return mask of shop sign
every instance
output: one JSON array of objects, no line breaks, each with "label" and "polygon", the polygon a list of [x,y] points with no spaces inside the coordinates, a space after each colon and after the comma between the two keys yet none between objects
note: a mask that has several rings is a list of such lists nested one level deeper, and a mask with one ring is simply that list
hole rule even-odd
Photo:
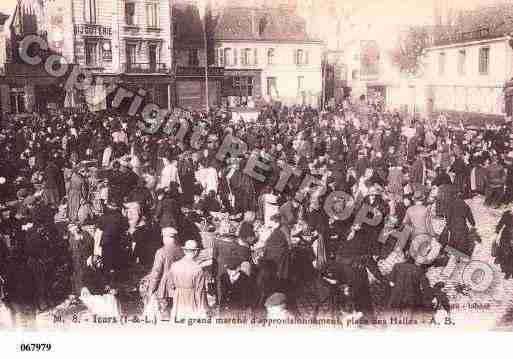
[{"label": "shop sign", "polygon": [[93,36],[104,37],[108,37],[112,36],[112,28],[101,25],[91,24],[75,24],[74,29],[75,36],[76,35]]}]

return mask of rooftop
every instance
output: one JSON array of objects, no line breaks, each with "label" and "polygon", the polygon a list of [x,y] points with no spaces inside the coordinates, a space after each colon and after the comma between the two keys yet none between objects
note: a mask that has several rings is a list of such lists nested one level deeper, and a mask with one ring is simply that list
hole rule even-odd
[{"label": "rooftop", "polygon": [[513,33],[513,3],[503,3],[490,6],[483,6],[470,11],[465,11],[459,14],[453,26],[435,30],[434,37],[434,45],[437,46],[469,42],[479,40],[491,39],[506,36]]},{"label": "rooftop", "polygon": [[227,41],[231,40],[260,41],[299,41],[308,42],[312,41],[319,42],[321,41],[312,37],[307,33],[305,20],[289,8],[283,7],[274,8],[252,7],[227,7],[220,11],[215,21],[215,39]]}]

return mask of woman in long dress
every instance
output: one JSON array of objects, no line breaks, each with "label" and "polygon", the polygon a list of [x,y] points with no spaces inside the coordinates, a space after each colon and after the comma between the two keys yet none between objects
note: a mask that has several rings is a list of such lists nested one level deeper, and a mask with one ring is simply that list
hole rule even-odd
[{"label": "woman in long dress", "polygon": [[243,171],[245,164],[241,165],[239,164],[236,169],[229,181],[230,187],[234,196],[235,208],[235,213],[243,213],[249,211],[255,211],[257,204],[256,193],[254,184],[254,180],[249,176],[243,173]]},{"label": "woman in long dress", "polygon": [[85,190],[85,181],[81,173],[84,170],[76,168],[73,172],[70,179],[69,184],[67,195],[68,203],[68,217],[71,222],[75,222],[78,220],[79,210],[83,200],[86,197],[84,196]]},{"label": "woman in long dress", "polygon": [[86,282],[87,284],[86,276],[88,271],[87,268],[87,259],[93,255],[94,247],[94,240],[90,234],[86,231],[82,231],[76,224],[71,224],[68,226],[69,234],[69,248],[71,253],[73,272],[71,280],[72,284],[72,295],[76,297],[80,296],[83,287],[87,287]]},{"label": "woman in long dress", "polygon": [[450,177],[445,170],[441,166],[437,170],[437,174],[435,178],[432,183],[432,185],[437,187],[436,208],[436,212],[437,216],[442,217],[447,217],[448,211],[450,204],[454,197],[454,192],[452,182]]},{"label": "woman in long dress", "polygon": [[497,252],[495,256],[495,263],[499,265],[501,269],[505,274],[505,279],[509,279],[513,277],[513,213],[509,210],[503,213],[503,215],[496,227],[496,232],[500,235]]},{"label": "woman in long dress", "polygon": [[205,318],[207,314],[207,302],[206,291],[207,275],[194,259],[198,251],[198,247],[196,241],[187,241],[183,248],[185,256],[180,260],[172,264],[170,269],[164,276],[159,288],[159,298],[172,298],[173,302],[173,306],[171,312],[171,320],[177,321],[187,319],[198,319]]}]

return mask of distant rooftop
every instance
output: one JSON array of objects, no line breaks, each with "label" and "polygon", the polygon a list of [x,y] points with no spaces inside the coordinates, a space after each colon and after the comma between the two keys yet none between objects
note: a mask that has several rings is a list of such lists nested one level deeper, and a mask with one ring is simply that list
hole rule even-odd
[{"label": "distant rooftop", "polygon": [[320,42],[320,40],[312,37],[307,33],[305,20],[301,17],[291,8],[282,6],[277,8],[255,7],[228,7],[219,11],[216,21],[214,38],[218,40],[231,41],[229,40],[260,41],[311,41]]},{"label": "distant rooftop", "polygon": [[435,29],[434,40],[434,45],[436,46],[467,42],[479,40],[490,39],[511,35],[513,32],[513,3],[504,3],[491,6],[479,7],[474,10],[462,12],[457,18],[453,26],[443,28]]}]

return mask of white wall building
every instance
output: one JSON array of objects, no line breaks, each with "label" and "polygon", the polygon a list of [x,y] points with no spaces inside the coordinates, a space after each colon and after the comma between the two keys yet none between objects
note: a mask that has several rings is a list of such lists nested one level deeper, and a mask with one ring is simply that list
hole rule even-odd
[{"label": "white wall building", "polygon": [[307,34],[305,22],[289,8],[284,7],[274,8],[234,8],[227,7],[220,13],[215,31],[216,65],[226,68],[223,89],[225,97],[231,99],[236,98],[251,102],[277,100],[287,104],[309,104],[316,107],[322,92],[322,59],[324,46],[320,40],[314,39]]},{"label": "white wall building", "polygon": [[426,68],[425,81],[426,81],[428,101],[432,101],[433,111],[447,111],[470,112],[494,115],[503,115],[505,111],[503,91],[506,82],[513,77],[513,53],[509,36],[495,38],[471,40],[470,41],[450,43],[446,45],[432,47],[427,49],[425,58]]}]

